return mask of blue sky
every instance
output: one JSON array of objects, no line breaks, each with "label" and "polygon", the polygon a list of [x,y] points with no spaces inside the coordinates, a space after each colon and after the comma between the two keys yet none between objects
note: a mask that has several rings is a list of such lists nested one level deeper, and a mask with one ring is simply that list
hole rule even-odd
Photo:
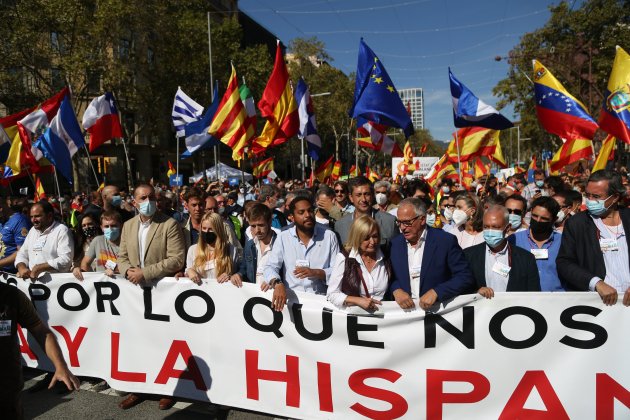
[{"label": "blue sky", "polygon": [[[327,51],[334,59],[331,64],[348,74],[355,70],[359,40],[363,35],[366,42],[381,59],[397,88],[420,87],[424,89],[425,109],[425,125],[437,140],[448,140],[453,130],[447,67],[451,67],[456,77],[470,88],[476,95],[493,106],[497,100],[492,94],[492,88],[507,74],[508,66],[504,59],[498,63],[493,57],[507,55],[511,48],[518,43],[522,35],[543,26],[549,17],[549,6],[558,3],[544,0],[490,0],[486,1],[440,0],[239,0],[239,8],[248,14],[276,35],[287,45],[293,38],[315,36],[325,43]],[[518,119],[509,108],[503,111],[508,118]]]}]

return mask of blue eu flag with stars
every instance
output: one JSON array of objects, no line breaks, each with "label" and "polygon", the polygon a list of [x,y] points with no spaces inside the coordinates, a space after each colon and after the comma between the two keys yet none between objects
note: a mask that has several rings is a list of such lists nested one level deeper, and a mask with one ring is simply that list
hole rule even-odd
[{"label": "blue eu flag with stars", "polygon": [[359,49],[353,106],[349,114],[354,118],[362,117],[368,120],[383,125],[402,128],[407,138],[414,133],[412,121],[392,81],[382,63],[372,50],[361,39]]}]

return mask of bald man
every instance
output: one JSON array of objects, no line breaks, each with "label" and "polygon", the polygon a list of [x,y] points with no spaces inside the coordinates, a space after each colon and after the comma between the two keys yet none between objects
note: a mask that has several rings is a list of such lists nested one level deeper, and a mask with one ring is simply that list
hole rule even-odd
[{"label": "bald man", "polygon": [[484,243],[464,249],[464,254],[469,263],[480,294],[487,298],[492,298],[495,292],[510,292],[541,291],[539,276],[535,258],[530,252],[508,243],[507,234],[510,228],[507,209],[503,206],[494,205],[484,212],[483,223],[483,229]]}]

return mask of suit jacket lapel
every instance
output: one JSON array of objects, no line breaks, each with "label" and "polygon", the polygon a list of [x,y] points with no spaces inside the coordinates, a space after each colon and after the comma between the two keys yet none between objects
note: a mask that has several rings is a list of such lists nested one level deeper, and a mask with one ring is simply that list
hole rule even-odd
[{"label": "suit jacket lapel", "polygon": [[137,260],[140,264],[140,257],[138,236],[139,226],[139,217],[134,217],[127,223],[130,223],[130,227],[128,235],[130,236],[128,243],[128,247],[127,251],[129,256],[129,260],[132,265],[135,265]]},{"label": "suit jacket lapel", "polygon": [[158,227],[160,219],[159,220],[159,215],[155,215],[157,216],[152,220],[151,224],[150,224],[145,243],[144,256],[145,261],[147,256],[147,251],[154,237]]}]

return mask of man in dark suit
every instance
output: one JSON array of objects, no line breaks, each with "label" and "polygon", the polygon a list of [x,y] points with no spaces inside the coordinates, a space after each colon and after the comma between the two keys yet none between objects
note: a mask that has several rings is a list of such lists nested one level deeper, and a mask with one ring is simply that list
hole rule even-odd
[{"label": "man in dark suit", "polygon": [[353,213],[347,214],[335,223],[334,230],[338,234],[341,247],[345,244],[348,238],[351,226],[354,220],[364,215],[367,215],[375,219],[380,228],[381,240],[381,245],[385,247],[392,238],[398,234],[398,230],[395,223],[395,217],[383,211],[373,209],[373,205],[374,193],[372,184],[368,179],[363,176],[359,176],[350,179],[348,182],[350,200],[355,208]]},{"label": "man in dark suit", "polygon": [[506,236],[510,227],[507,208],[496,204],[484,212],[483,223],[485,242],[465,249],[464,254],[469,263],[480,294],[487,298],[492,298],[495,292],[537,291],[541,290],[539,274],[535,258],[530,252],[516,246],[509,244]]},{"label": "man in dark suit", "polygon": [[556,263],[560,280],[567,284],[568,290],[587,291],[597,291],[606,305],[615,305],[619,294],[623,294],[623,304],[630,307],[630,210],[626,208],[619,208],[619,203],[626,193],[620,174],[607,170],[595,171],[589,178],[585,194],[588,211],[579,213],[568,220],[563,231],[562,240]]},{"label": "man in dark suit", "polygon": [[414,300],[419,299],[419,306],[426,311],[437,302],[442,302],[474,290],[474,280],[468,263],[454,235],[426,226],[426,207],[422,200],[415,198],[408,198],[401,201],[398,208],[396,221],[402,234],[392,239],[390,252],[393,274],[389,291],[402,309],[415,308]]}]

